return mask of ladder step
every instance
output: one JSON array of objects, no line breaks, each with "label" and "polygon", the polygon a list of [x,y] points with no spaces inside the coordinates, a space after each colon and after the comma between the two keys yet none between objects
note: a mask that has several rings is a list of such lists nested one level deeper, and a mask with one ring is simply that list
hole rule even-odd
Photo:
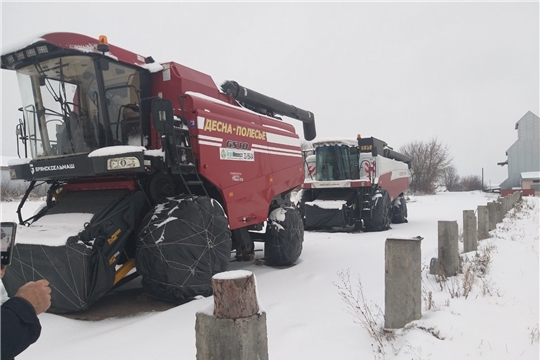
[{"label": "ladder step", "polygon": [[201,181],[185,181],[186,185],[201,185],[204,183]]},{"label": "ladder step", "polygon": [[195,165],[193,164],[189,164],[179,163],[178,166],[185,168],[195,168]]}]

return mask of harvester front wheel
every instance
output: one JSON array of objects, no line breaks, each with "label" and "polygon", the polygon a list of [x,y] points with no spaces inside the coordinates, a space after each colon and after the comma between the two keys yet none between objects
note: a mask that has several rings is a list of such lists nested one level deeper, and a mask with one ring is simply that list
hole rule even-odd
[{"label": "harvester front wheel", "polygon": [[304,226],[300,212],[296,209],[292,207],[286,207],[282,206],[272,211],[269,216],[267,224],[264,252],[265,258],[272,266],[290,266],[298,259],[302,251],[304,235]]},{"label": "harvester front wheel", "polygon": [[137,270],[142,276],[142,285],[145,290],[156,297],[177,303],[182,303],[188,301],[198,295],[207,296],[212,295],[211,280],[213,275],[228,270],[232,242],[228,220],[222,207],[217,200],[204,196],[189,196],[183,195],[167,199],[151,210],[142,221],[136,253],[136,262]]},{"label": "harvester front wheel", "polygon": [[364,218],[364,229],[367,231],[383,231],[389,229],[392,217],[392,204],[388,192],[384,189],[377,189],[372,197],[371,218]]}]

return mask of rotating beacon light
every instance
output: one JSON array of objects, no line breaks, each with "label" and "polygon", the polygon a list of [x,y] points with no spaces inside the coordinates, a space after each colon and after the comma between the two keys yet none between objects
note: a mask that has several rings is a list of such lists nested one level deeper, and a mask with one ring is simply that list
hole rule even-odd
[{"label": "rotating beacon light", "polygon": [[100,35],[99,38],[97,48],[97,50],[103,53],[104,54],[105,52],[109,52],[109,46],[107,38],[105,35]]}]

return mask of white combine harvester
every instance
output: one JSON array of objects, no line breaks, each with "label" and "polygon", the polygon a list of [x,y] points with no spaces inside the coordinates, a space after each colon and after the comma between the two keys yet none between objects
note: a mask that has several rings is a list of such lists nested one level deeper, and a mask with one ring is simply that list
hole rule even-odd
[{"label": "white combine harvester", "polygon": [[364,138],[359,137],[355,140],[343,139],[321,140],[312,143],[315,154],[306,157],[306,179],[303,185],[298,206],[304,217],[305,230],[311,230],[380,231],[389,229],[391,223],[400,223],[407,222],[407,208],[403,193],[409,188],[411,158],[395,151],[383,141],[372,137]]}]

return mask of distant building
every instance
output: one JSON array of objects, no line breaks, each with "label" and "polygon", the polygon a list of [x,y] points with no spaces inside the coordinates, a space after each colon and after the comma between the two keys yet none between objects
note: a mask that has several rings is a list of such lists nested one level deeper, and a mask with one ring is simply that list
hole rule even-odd
[{"label": "distant building", "polygon": [[525,172],[521,173],[521,187],[524,191],[525,190],[531,189],[535,191],[535,195],[538,196],[540,195],[540,171],[533,171],[531,172]]},{"label": "distant building", "polygon": [[518,132],[518,139],[506,152],[507,160],[497,164],[503,166],[508,164],[508,178],[500,185],[501,189],[505,189],[522,188],[522,180],[529,181],[534,181],[539,179],[522,178],[522,173],[529,177],[540,171],[540,118],[529,111],[516,123],[515,128]]}]

